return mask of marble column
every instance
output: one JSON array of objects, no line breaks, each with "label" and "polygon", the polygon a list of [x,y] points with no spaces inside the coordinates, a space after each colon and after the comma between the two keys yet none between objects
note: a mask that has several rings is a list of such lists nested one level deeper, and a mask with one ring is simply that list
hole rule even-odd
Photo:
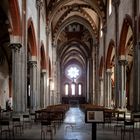
[{"label": "marble column", "polygon": [[13,100],[13,109],[15,113],[21,113],[22,111],[22,103],[21,103],[22,101],[20,87],[20,60],[19,62],[20,58],[20,52],[21,44],[17,43],[12,43],[14,44],[10,44],[10,46],[12,50],[12,92],[13,98],[12,96]]},{"label": "marble column", "polygon": [[106,107],[111,108],[112,96],[112,91],[111,78],[112,73],[111,69],[107,69],[106,72],[106,76],[107,82],[106,80],[107,84],[107,88],[106,86],[107,89],[106,96]]},{"label": "marble column", "polygon": [[30,71],[30,90],[31,88],[30,95],[30,111],[33,112],[37,109],[37,88],[36,90],[37,86],[36,88],[37,76],[37,61],[31,60],[29,61]]},{"label": "marble column", "polygon": [[119,61],[120,69],[121,73],[121,77],[120,88],[121,89],[120,92],[120,97],[119,98],[120,102],[120,106],[122,109],[126,108],[126,68],[127,62],[125,58],[126,57],[121,57]]}]

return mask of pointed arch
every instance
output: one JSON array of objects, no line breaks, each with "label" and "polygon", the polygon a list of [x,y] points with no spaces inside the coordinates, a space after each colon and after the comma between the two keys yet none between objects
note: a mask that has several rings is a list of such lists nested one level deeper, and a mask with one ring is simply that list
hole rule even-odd
[{"label": "pointed arch", "polygon": [[37,49],[36,40],[34,27],[31,17],[28,21],[28,42],[30,43],[31,47],[32,48],[29,48],[32,56],[37,56]]},{"label": "pointed arch", "polygon": [[111,57],[113,49],[113,48],[115,45],[114,41],[112,39],[109,44],[108,51],[107,51],[106,64],[106,68],[109,69],[111,68]]},{"label": "pointed arch", "polygon": [[11,22],[12,34],[15,35],[21,35],[21,28],[20,15],[18,1],[16,0],[9,0],[9,9],[10,9],[12,24]]},{"label": "pointed arch", "polygon": [[128,15],[126,15],[124,20],[123,23],[121,31],[120,39],[119,48],[119,55],[124,55],[125,53],[125,42],[126,44],[127,35],[129,27],[131,27],[132,30],[132,20],[130,16]]}]

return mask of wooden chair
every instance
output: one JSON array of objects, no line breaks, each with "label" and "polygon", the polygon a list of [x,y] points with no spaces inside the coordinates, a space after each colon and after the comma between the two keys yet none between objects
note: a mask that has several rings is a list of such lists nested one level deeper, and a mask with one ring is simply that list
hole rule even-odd
[{"label": "wooden chair", "polygon": [[20,133],[18,134],[22,135],[23,131],[23,124],[20,119],[21,118],[16,117],[18,118],[12,118],[13,128],[14,134]]},{"label": "wooden chair", "polygon": [[114,132],[117,136],[117,133],[118,129],[122,130],[120,129],[124,126],[125,118],[125,112],[123,111],[118,111],[117,113],[116,124],[114,126]]},{"label": "wooden chair", "polygon": [[0,139],[4,139],[3,138],[7,140],[12,139],[14,139],[14,132],[12,128],[10,126],[10,122],[7,120],[1,120],[0,123]]},{"label": "wooden chair", "polygon": [[136,125],[137,128],[140,128],[140,114],[138,113],[132,113],[131,118],[132,116],[132,119]]},{"label": "wooden chair", "polygon": [[35,115],[37,114],[33,113],[30,113],[31,124],[33,125],[35,121]]},{"label": "wooden chair", "polygon": [[41,140],[43,140],[47,139],[47,134],[50,133],[50,139],[52,140],[53,138],[53,131],[51,127],[51,122],[47,121],[41,121]]},{"label": "wooden chair", "polygon": [[108,128],[111,124],[112,120],[112,110],[104,110],[104,124],[108,124]]},{"label": "wooden chair", "polygon": [[129,140],[131,140],[131,134],[133,138],[133,140],[135,139],[134,128],[134,121],[130,120],[131,121],[126,121],[125,120],[124,125],[121,129],[121,140],[124,140],[126,133],[130,134],[129,135]]},{"label": "wooden chair", "polygon": [[23,117],[23,124],[24,128],[28,127],[31,128],[32,127],[31,122],[30,115],[26,114],[24,114]]}]

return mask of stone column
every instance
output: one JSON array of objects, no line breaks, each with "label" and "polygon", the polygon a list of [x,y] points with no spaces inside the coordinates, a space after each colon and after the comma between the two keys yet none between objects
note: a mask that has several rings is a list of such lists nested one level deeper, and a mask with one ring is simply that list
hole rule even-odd
[{"label": "stone column", "polygon": [[38,46],[40,46],[40,13],[43,6],[43,4],[42,0],[36,0],[36,4],[37,12],[37,18],[38,24],[37,22],[38,28],[38,33],[37,31],[38,36],[37,40],[38,38]]},{"label": "stone column", "polygon": [[96,56],[95,52],[95,48],[93,45],[92,58],[93,58],[92,61],[92,68],[93,66],[92,73],[93,73],[92,78],[93,79],[92,82],[93,91],[92,92],[92,103],[95,104],[95,97],[96,89],[95,84],[96,78],[95,80],[96,73],[95,69],[96,71],[95,67],[95,63],[96,65],[95,60],[95,54]]},{"label": "stone column", "polygon": [[112,90],[111,81],[111,77],[112,73],[111,69],[107,69],[106,73],[106,77],[107,81],[105,82],[107,82],[107,86],[106,89],[107,87],[106,98],[106,107],[111,108],[112,94]]},{"label": "stone column", "polygon": [[120,90],[121,88],[120,93],[120,106],[122,109],[126,108],[126,68],[127,62],[125,58],[125,56],[121,56],[119,61],[121,74],[121,77]]},{"label": "stone column", "polygon": [[87,61],[87,91],[86,89],[87,92],[86,97],[86,101],[89,102],[89,79],[90,75],[89,74],[89,61]]},{"label": "stone column", "polygon": [[29,61],[30,71],[30,90],[31,88],[30,95],[30,111],[32,112],[36,110],[37,108],[37,94],[38,94],[36,89],[37,87],[36,88],[37,76],[37,61],[31,60]]},{"label": "stone column", "polygon": [[21,44],[17,43],[12,43],[14,44],[10,44],[10,46],[12,50],[12,83],[13,87],[12,87],[13,103],[13,109],[15,113],[21,113],[22,111],[22,98],[20,88],[20,64],[19,59],[20,61],[19,57],[20,58],[19,52],[20,53]]},{"label": "stone column", "polygon": [[40,86],[40,107],[43,108],[45,107],[45,82],[46,70],[44,69],[42,69],[41,73]]},{"label": "stone column", "polygon": [[99,104],[98,100],[99,102],[99,46],[96,42],[95,46],[96,48],[96,52],[95,63],[96,71],[95,72],[96,76],[95,74],[95,89],[96,91],[95,96],[96,100],[95,98],[95,104],[98,105]]},{"label": "stone column", "polygon": [[57,58],[57,86],[56,84],[57,90],[56,89],[57,94],[56,92],[57,96],[57,103],[59,104],[61,101],[61,97],[60,92],[61,94],[60,89],[61,84],[60,81],[60,58]]},{"label": "stone column", "polygon": [[21,68],[20,79],[22,82],[21,81],[21,86],[22,102],[23,100],[22,105],[22,112],[26,112],[28,111],[27,104],[27,49],[28,51],[27,44],[27,29],[26,31],[27,23],[27,13],[26,15],[27,9],[27,0],[23,0],[25,1],[22,1],[22,11],[21,15],[22,19],[22,26],[21,24],[22,28],[21,26],[22,32],[22,46],[25,46],[21,48]]},{"label": "stone column", "polygon": [[105,61],[106,57],[106,39],[107,27],[105,24],[102,30],[103,32],[103,72],[104,70],[103,75],[103,92],[104,90],[103,97],[103,104],[105,107],[105,100],[106,96],[105,98],[106,92],[106,59]]},{"label": "stone column", "polygon": [[[40,25],[41,26],[40,22],[41,16],[41,12],[43,5],[44,7],[42,0],[36,0],[37,15],[37,41],[38,47],[39,49],[41,44],[40,43],[40,27],[41,29]],[[38,94],[37,95],[37,109],[41,108],[40,107],[40,103],[41,105],[40,100],[40,77],[41,79],[40,75],[41,67],[42,66],[38,65],[37,74],[37,86],[36,84],[37,88],[36,89]],[[38,59],[37,63],[40,62],[40,58],[41,58],[39,51],[37,51],[37,55],[39,57],[37,57]]]},{"label": "stone column", "polygon": [[[50,85],[49,87],[50,83],[49,85],[50,81],[49,76],[49,71],[47,71],[47,77],[46,75],[47,80],[46,78],[47,83],[46,92],[46,106],[50,105]],[[49,54],[47,53],[49,53],[49,49],[48,45],[49,47],[49,42],[50,30],[48,26],[46,26],[46,54],[47,58],[45,59],[49,60],[49,56],[48,58]],[[47,68],[49,68],[49,63],[47,63]]]},{"label": "stone column", "polygon": [[99,96],[98,101],[100,106],[103,106],[103,102],[104,98],[103,93],[103,78],[101,76],[99,79]]},{"label": "stone column", "polygon": [[93,80],[92,76],[93,78],[93,65],[92,67],[93,62],[92,58],[88,58],[89,70],[89,76],[88,74],[89,78],[88,81],[89,79],[89,102],[92,103],[93,99],[93,87],[92,86]]},{"label": "stone column", "polygon": [[133,102],[133,111],[136,112],[140,112],[140,43],[139,38],[140,40],[139,35],[140,37],[139,28],[139,2],[138,0],[134,0],[133,3],[133,39],[134,53],[133,68],[134,71],[133,76],[134,79],[132,80],[134,81],[133,84],[133,98],[132,96],[133,100],[132,98]]},{"label": "stone column", "polygon": [[120,73],[118,61],[119,61],[118,45],[119,41],[119,16],[118,18],[119,14],[119,10],[120,0],[113,0],[112,3],[115,9],[115,68],[114,72],[115,76],[114,75],[115,79],[115,108],[119,108],[119,99],[118,101],[120,94],[119,96],[120,92],[120,80],[119,75],[120,77],[119,73],[120,75],[119,71]]},{"label": "stone column", "polygon": [[47,69],[45,74],[44,72],[44,107],[47,107],[48,105],[48,72]]}]

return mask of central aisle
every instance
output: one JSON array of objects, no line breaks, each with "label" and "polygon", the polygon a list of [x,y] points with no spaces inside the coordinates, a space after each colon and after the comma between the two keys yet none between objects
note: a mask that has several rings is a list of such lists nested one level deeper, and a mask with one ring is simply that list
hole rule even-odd
[{"label": "central aisle", "polygon": [[91,125],[89,124],[85,124],[85,122],[84,113],[77,107],[71,107],[67,113],[66,112],[66,116],[64,122],[61,126],[59,130],[58,130],[56,135],[55,136],[55,140],[60,140],[58,139],[63,140],[90,140],[91,138]]},{"label": "central aisle", "polygon": [[[83,112],[77,107],[70,107],[70,108],[66,114],[64,121],[57,130],[55,135],[53,136],[53,140],[92,140],[91,136],[91,132],[92,128],[91,129],[91,124],[89,124],[85,123],[85,117]],[[103,128],[102,124],[97,126],[97,140],[121,140],[121,136],[119,132],[117,136],[116,134],[115,136],[114,131],[113,123],[110,127],[107,125]],[[35,123],[32,127],[32,129],[25,129],[25,130],[23,135],[16,138],[18,140],[30,140],[28,139],[37,140],[41,140],[41,127],[40,123]],[[139,140],[140,135],[139,131],[136,131],[135,136],[135,140]],[[46,140],[50,140],[50,138],[48,136]],[[127,135],[126,139],[128,139],[129,135]]]}]

